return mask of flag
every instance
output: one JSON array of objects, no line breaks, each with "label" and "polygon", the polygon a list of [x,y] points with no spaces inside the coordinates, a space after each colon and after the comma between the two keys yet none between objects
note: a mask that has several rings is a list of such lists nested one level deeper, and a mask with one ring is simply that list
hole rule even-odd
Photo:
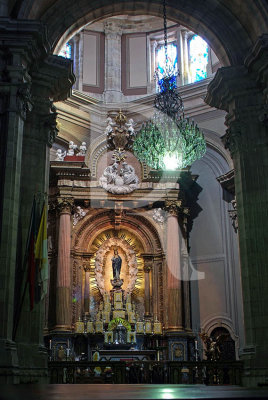
[{"label": "flag", "polygon": [[34,197],[32,208],[28,236],[26,250],[28,266],[28,278],[29,286],[30,306],[30,310],[32,310],[34,305],[35,291],[36,272],[35,253],[36,228],[36,202]]},{"label": "flag", "polygon": [[41,290],[40,294],[40,298],[43,299],[47,292],[48,276],[48,261],[47,238],[47,208],[44,202],[39,228],[35,245],[35,254],[36,270],[38,274],[38,283]]}]

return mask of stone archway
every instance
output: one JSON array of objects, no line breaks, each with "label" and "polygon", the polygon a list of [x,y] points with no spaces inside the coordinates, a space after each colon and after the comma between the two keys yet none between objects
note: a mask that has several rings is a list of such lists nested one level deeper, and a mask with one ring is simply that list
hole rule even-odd
[{"label": "stone archway", "polygon": [[[243,62],[245,54],[255,41],[258,35],[265,30],[265,18],[263,10],[265,6],[256,1],[245,1],[238,6],[238,1],[228,2],[228,4],[223,4],[216,0],[211,0],[207,2],[192,0],[180,4],[174,0],[170,0],[167,9],[167,17],[171,20],[182,24],[204,37],[215,52],[223,65],[237,65]],[[65,41],[84,25],[88,22],[111,16],[122,14],[131,14],[135,15],[148,14],[156,16],[162,16],[161,4],[156,0],[148,2],[128,0],[124,1],[109,1],[111,0],[89,2],[85,0],[76,1],[68,0],[58,0],[48,5],[44,4],[39,7],[33,4],[29,5],[23,0],[18,8],[17,14],[22,18],[40,19],[47,24],[50,41],[55,49],[61,38]],[[245,28],[247,21],[246,16],[253,13],[257,20],[250,32]],[[64,19],[62,19],[62,13],[58,10],[64,10]]]}]

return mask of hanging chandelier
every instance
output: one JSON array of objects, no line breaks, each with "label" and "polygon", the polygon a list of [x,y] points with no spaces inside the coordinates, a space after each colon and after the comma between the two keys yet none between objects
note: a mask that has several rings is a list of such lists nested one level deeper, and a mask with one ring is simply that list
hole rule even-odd
[{"label": "hanging chandelier", "polygon": [[155,111],[153,117],[144,123],[136,137],[133,146],[133,152],[138,159],[155,169],[171,170],[185,168],[204,155],[206,151],[206,144],[203,133],[194,122],[190,122],[189,118],[185,118],[184,113],[183,101],[178,91],[176,81],[179,74],[169,62],[168,57],[167,34],[166,0],[163,0],[164,38],[165,64],[162,74],[157,69],[155,76],[159,90],[155,97],[154,103]]}]

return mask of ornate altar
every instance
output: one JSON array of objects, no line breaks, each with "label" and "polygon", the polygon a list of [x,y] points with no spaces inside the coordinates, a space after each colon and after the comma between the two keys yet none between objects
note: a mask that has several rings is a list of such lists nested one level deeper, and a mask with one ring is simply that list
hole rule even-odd
[{"label": "ornate altar", "polygon": [[[76,160],[76,154],[51,162],[51,192],[50,197],[48,239],[51,274],[54,278],[55,286],[50,288],[46,333],[47,344],[52,358],[57,359],[57,348],[62,345],[66,359],[89,358],[93,350],[136,351],[164,348],[162,357],[172,359],[176,342],[182,343],[185,350],[181,359],[189,359],[191,354],[190,343],[193,339],[190,322],[190,299],[188,271],[187,235],[192,223],[191,204],[187,202],[187,189],[195,184],[195,179],[188,171],[153,171],[137,160],[131,149],[135,132],[133,119],[127,119],[121,111],[116,115],[109,115],[104,135],[97,140],[83,156],[83,161]],[[65,258],[57,257],[63,253]]]}]

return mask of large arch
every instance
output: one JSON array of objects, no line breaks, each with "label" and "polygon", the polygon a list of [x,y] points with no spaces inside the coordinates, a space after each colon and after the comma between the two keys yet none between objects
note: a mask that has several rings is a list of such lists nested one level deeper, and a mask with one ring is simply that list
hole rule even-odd
[{"label": "large arch", "polygon": [[[167,10],[167,17],[171,20],[186,26],[205,38],[224,66],[242,64],[247,53],[257,38],[265,29],[265,10],[267,6],[263,0],[247,1],[228,1],[213,0],[199,1],[193,0],[183,1],[169,0]],[[49,39],[54,50],[61,38],[65,40],[87,23],[103,18],[123,14],[130,14],[135,15],[148,14],[156,16],[162,16],[162,6],[159,0],[146,1],[124,0],[110,0],[94,1],[80,0],[75,2],[71,0],[44,1],[40,2],[22,0],[15,3],[13,11],[19,18],[40,19],[47,25]],[[255,15],[254,24],[249,24],[248,15]]]}]

